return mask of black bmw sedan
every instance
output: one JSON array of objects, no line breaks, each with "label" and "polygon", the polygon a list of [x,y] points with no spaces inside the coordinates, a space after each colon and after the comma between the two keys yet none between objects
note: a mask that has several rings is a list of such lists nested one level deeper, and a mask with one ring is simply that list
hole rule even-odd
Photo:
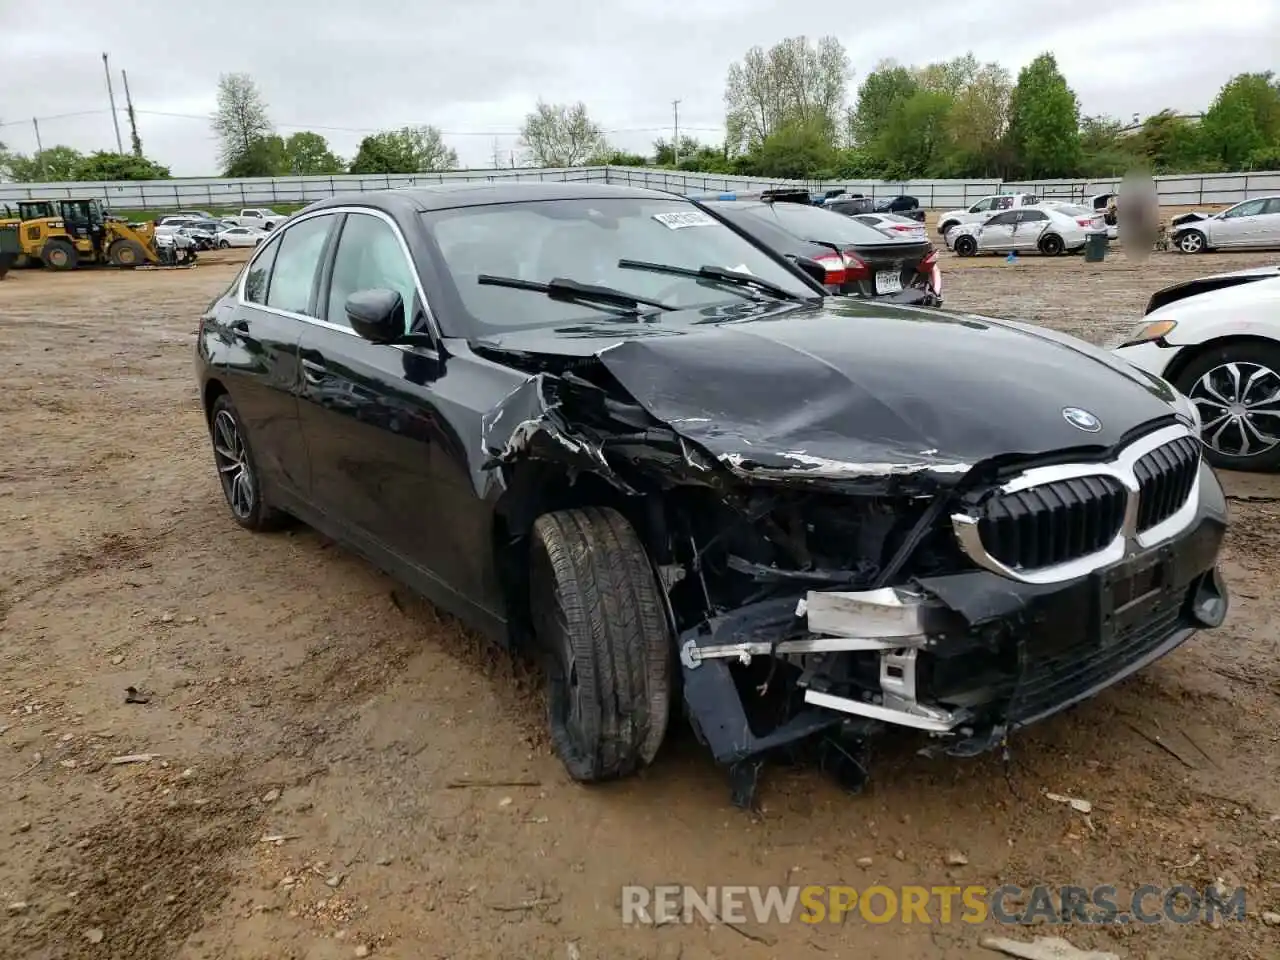
[{"label": "black bmw sedan", "polygon": [[716,200],[707,200],[704,205],[763,243],[795,259],[834,293],[869,298],[886,298],[899,302],[938,305],[941,301],[941,280],[935,251],[929,239],[895,239],[842,213],[816,206],[755,200]]},{"label": "black bmw sedan", "polygon": [[235,523],[262,532],[294,518],[316,527],[504,644],[545,662],[553,745],[572,776],[586,782],[625,775],[654,759],[680,703],[717,759],[733,768],[739,802],[749,801],[757,761],[775,749],[838,744],[842,754],[893,728],[929,731],[956,753],[978,752],[1147,665],[1227,613],[1216,561],[1226,521],[1223,491],[1202,457],[1195,408],[1160,381],[1087,344],[1046,330],[978,316],[829,295],[796,265],[713,212],[668,194],[589,183],[449,186],[362,194],[315,203],[273,233],[201,319],[195,360],[217,477]]}]

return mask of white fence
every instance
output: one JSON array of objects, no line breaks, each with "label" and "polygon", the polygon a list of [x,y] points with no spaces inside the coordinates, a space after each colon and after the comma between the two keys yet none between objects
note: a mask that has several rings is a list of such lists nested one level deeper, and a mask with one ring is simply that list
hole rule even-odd
[{"label": "white fence", "polygon": [[[743,192],[781,186],[801,186],[819,192],[838,187],[878,199],[905,194],[917,197],[922,206],[935,209],[964,206],[985,195],[1000,192],[1026,191],[1053,198],[1080,198],[1114,189],[1119,180],[1057,180],[1006,182],[997,179],[884,181],[872,180],[824,181],[797,181],[704,174],[648,168],[599,166],[551,169],[525,168],[457,171],[435,174],[401,175],[353,175],[235,179],[186,179],[143,181],[32,184],[0,183],[0,203],[31,199],[50,199],[92,196],[116,210],[172,210],[184,208],[228,209],[246,206],[305,203],[345,193],[462,181],[479,182],[575,181],[626,184],[684,194]],[[1228,204],[1259,195],[1280,194],[1280,171],[1156,177],[1163,205]]]}]

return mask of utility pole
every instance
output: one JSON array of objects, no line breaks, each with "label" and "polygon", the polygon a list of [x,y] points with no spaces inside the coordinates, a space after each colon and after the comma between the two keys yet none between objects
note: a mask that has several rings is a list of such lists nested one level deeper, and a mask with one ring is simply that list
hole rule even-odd
[{"label": "utility pole", "polygon": [[493,165],[494,169],[500,169],[501,165],[499,144],[499,140],[496,136],[492,141],[493,157]]},{"label": "utility pole", "polygon": [[122,78],[127,107],[127,111],[131,132],[131,144],[134,155],[140,159],[143,155],[141,141],[137,131],[136,116],[132,102],[127,79],[127,72],[122,69]]},{"label": "utility pole", "polygon": [[124,154],[124,141],[120,140],[120,118],[115,113],[115,91],[111,89],[111,66],[106,59],[106,54],[102,54],[102,68],[106,73],[106,99],[111,100],[111,123],[115,124],[115,154]]},{"label": "utility pole", "polygon": [[44,165],[45,159],[43,155],[43,148],[38,123],[38,119],[33,117],[32,121],[37,145],[37,155],[40,159],[40,171],[42,177],[45,172]]},{"label": "utility pole", "polygon": [[677,99],[672,100],[674,120],[673,142],[674,166],[678,167],[679,163],[679,142],[678,107],[681,100]]}]

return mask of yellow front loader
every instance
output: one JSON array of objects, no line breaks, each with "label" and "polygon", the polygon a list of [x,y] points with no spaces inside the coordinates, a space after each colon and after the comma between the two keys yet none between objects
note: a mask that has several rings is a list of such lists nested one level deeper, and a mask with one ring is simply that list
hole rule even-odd
[{"label": "yellow front loader", "polygon": [[122,219],[107,216],[100,201],[96,199],[22,201],[18,203],[18,236],[21,254],[31,263],[38,262],[53,270],[71,270],[86,264],[107,264],[125,268],[162,263],[155,243],[154,228],[149,225],[132,226]]}]

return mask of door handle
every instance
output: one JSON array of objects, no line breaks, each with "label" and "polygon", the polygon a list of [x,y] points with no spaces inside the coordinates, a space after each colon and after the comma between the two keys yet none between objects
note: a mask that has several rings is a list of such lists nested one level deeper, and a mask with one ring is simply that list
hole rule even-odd
[{"label": "door handle", "polygon": [[304,377],[307,382],[316,385],[320,384],[327,378],[328,374],[326,368],[321,364],[309,360],[303,359],[301,365]]}]

